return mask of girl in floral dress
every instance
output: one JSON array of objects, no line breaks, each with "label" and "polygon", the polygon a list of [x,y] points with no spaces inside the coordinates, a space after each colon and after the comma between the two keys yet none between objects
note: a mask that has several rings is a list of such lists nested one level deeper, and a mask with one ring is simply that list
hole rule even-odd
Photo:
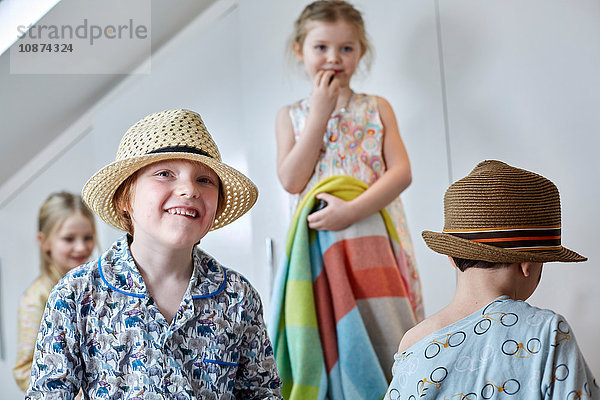
[{"label": "girl in floral dress", "polygon": [[286,243],[286,250],[275,281],[269,327],[282,383],[282,396],[287,399],[317,399],[326,394],[331,400],[382,398],[391,379],[392,356],[404,333],[424,318],[419,276],[403,209],[399,196],[411,183],[410,163],[390,104],[382,97],[353,92],[350,81],[363,57],[370,51],[361,14],[349,3],[342,1],[317,1],[307,6],[296,21],[291,47],[312,81],[311,96],[279,110],[276,123],[278,177],[284,189],[292,195],[296,204]]},{"label": "girl in floral dress", "polygon": [[408,286],[411,303],[417,322],[424,318],[419,275],[416,266],[413,248],[401,200],[399,196],[411,183],[411,171],[408,155],[400,135],[394,113],[388,101],[378,96],[356,93],[350,88],[350,81],[363,57],[371,52],[361,14],[351,5],[343,1],[317,1],[308,5],[297,20],[292,38],[292,50],[312,80],[312,96],[280,109],[276,122],[277,154],[277,172],[284,189],[295,196],[296,203],[323,179],[337,175],[353,176],[369,185],[369,189],[352,201],[344,201],[327,193],[319,193],[315,198],[326,201],[328,206],[308,216],[309,228],[317,230],[341,230],[384,208],[388,211],[399,235],[404,261],[398,266]]}]

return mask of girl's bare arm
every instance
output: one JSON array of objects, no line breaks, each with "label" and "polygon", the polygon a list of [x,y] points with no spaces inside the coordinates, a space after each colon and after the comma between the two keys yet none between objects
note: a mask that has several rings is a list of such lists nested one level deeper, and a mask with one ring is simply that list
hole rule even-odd
[{"label": "girl's bare arm", "polygon": [[335,107],[339,91],[339,85],[336,79],[330,81],[334,71],[319,71],[315,77],[313,84],[313,90],[311,98],[311,106],[304,129],[297,142],[295,141],[292,123],[289,114],[289,107],[282,108],[278,113],[276,121],[277,161],[277,170],[279,179],[284,189],[290,193],[298,193],[302,191],[312,176],[316,164],[320,156],[320,151],[328,119]]}]

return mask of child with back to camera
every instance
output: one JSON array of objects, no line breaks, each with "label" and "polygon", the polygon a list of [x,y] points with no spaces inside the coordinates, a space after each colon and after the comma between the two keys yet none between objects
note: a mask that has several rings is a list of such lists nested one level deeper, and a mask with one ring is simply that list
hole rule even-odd
[{"label": "child with back to camera", "polygon": [[263,320],[261,303],[258,293],[242,275],[225,267],[196,246],[210,230],[225,226],[246,213],[255,203],[258,193],[256,187],[246,176],[222,162],[218,149],[197,113],[187,110],[168,110],[148,116],[134,124],[122,138],[115,161],[98,171],[83,188],[83,198],[93,211],[107,223],[128,233],[113,244],[100,258],[70,272],[52,291],[43,318],[34,359],[31,384],[26,399],[62,398],[71,400],[81,387],[84,398],[145,399],[279,399],[280,382]]},{"label": "child with back to camera", "polygon": [[[353,92],[350,81],[364,57],[369,57],[371,50],[361,13],[346,1],[317,1],[307,5],[297,20],[290,42],[293,53],[303,65],[312,82],[311,96],[282,108],[276,117],[277,171],[283,188],[296,198],[296,211],[289,233],[285,259],[275,285],[270,328],[275,347],[285,353],[285,341],[297,343],[293,335],[305,336],[306,345],[289,354],[276,355],[284,387],[284,397],[311,398],[306,392],[296,392],[292,385],[318,387],[315,392],[327,391],[334,398],[349,398],[354,390],[366,399],[384,396],[391,375],[392,355],[403,333],[423,318],[420,283],[400,195],[411,183],[410,163],[390,104],[382,97]],[[330,380],[327,385],[317,382],[320,378],[310,378],[312,369],[321,368],[318,362],[312,367],[292,355],[321,351],[308,348],[311,334],[283,333],[286,327],[311,324],[311,317],[302,322],[292,321],[291,316],[299,311],[288,308],[305,303],[302,296],[289,288],[290,281],[305,273],[295,272],[309,264],[298,261],[310,258],[312,279],[304,279],[315,287],[314,304],[305,305],[317,321],[325,367]],[[366,341],[344,342],[340,329],[358,332]],[[361,357],[349,357],[352,348],[366,346]],[[352,243],[343,257],[333,257],[333,253],[343,246]],[[320,250],[308,250],[305,234],[311,243],[320,243]],[[384,329],[390,329],[394,334],[382,335]],[[352,319],[345,328],[339,324]],[[349,294],[342,299],[337,297],[341,293]],[[369,238],[381,238],[374,244]],[[339,276],[335,271],[348,271]]]},{"label": "child with back to camera", "polygon": [[59,192],[49,195],[40,208],[38,215],[38,232],[37,236],[40,252],[40,275],[27,289],[21,298],[18,313],[18,329],[17,358],[13,371],[15,381],[22,390],[26,391],[31,378],[31,368],[37,336],[43,312],[51,290],[58,281],[70,270],[88,261],[95,247],[95,224],[93,214],[83,202],[81,197],[67,192]]},{"label": "child with back to camera", "polygon": [[436,252],[449,256],[450,263],[458,269],[455,295],[449,305],[408,331],[400,343],[394,366],[394,377],[385,398],[393,400],[406,399],[487,399],[503,397],[528,400],[541,399],[600,399],[600,390],[579,349],[571,328],[563,317],[550,310],[534,307],[525,302],[534,292],[540,281],[544,262],[580,262],[588,259],[561,245],[561,215],[559,191],[551,181],[535,173],[510,166],[499,161],[489,160],[480,163],[465,177],[452,184],[444,195],[444,228],[442,233],[423,231],[423,237],[427,245]]}]

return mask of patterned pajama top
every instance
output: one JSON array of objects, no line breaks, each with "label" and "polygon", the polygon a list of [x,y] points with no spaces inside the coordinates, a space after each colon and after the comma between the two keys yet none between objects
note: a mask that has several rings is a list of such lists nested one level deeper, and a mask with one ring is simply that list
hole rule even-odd
[{"label": "patterned pajama top", "polygon": [[188,288],[173,321],[169,324],[160,312],[149,293],[130,253],[127,238],[123,237],[98,259],[70,271],[52,291],[42,320],[33,362],[31,384],[26,399],[73,399],[81,387],[85,398],[134,399],[280,399],[280,385],[271,345],[264,326],[260,296],[246,279],[239,274],[222,266],[213,258],[196,248],[193,253],[193,271]]},{"label": "patterned pajama top", "polygon": [[563,317],[551,311],[534,307],[523,301],[516,301],[504,296],[497,299],[479,311],[426,337],[395,357],[392,380],[384,400],[441,399],[464,400],[494,399],[519,400],[559,399],[564,400],[600,400],[600,390],[579,349],[572,331]]}]

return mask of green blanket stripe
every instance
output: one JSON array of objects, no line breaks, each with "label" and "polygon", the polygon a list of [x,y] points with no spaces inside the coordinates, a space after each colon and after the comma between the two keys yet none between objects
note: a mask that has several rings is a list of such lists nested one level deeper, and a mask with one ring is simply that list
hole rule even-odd
[{"label": "green blanket stripe", "polygon": [[316,309],[314,301],[312,281],[293,281],[289,280],[286,285],[286,297],[294,299],[294,302],[289,302],[285,307],[287,317],[285,321],[287,329],[291,326],[305,326],[317,328],[318,326],[316,314],[314,311]]},{"label": "green blanket stripe", "polygon": [[319,392],[319,388],[317,387],[302,385],[292,382],[282,385],[282,396],[286,399],[317,399]]}]

